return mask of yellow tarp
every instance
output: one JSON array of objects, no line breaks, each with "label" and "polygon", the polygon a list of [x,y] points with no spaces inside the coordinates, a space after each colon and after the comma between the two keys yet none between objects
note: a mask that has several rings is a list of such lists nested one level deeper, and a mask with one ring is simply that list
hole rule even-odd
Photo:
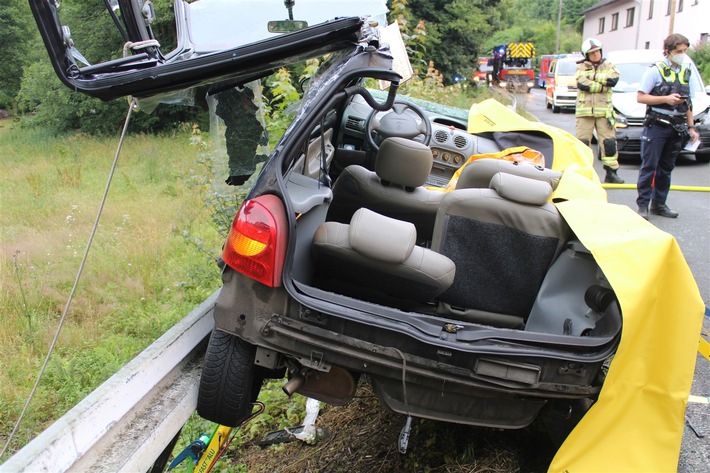
[{"label": "yellow tarp", "polygon": [[549,468],[550,472],[578,473],[583,472],[675,472],[677,468],[684,425],[684,412],[693,378],[704,309],[704,304],[692,275],[675,239],[643,219],[626,206],[609,204],[592,168],[592,151],[576,153],[575,139],[563,131],[559,134],[551,127],[526,120],[495,101],[486,101],[471,108],[471,132],[530,130],[546,131],[555,140],[553,167],[564,171],[562,180],[553,197],[558,208],[576,235],[592,253],[617,295],[623,314],[623,325],[621,341],[598,400],[583,418],[558,451]]}]

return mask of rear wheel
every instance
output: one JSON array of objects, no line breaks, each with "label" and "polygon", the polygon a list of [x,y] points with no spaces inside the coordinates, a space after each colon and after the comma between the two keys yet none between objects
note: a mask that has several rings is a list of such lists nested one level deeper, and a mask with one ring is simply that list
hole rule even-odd
[{"label": "rear wheel", "polygon": [[256,347],[231,334],[215,329],[211,335],[205,358],[198,394],[197,411],[201,417],[221,425],[236,427],[251,414],[252,403],[257,399],[263,379],[257,373],[254,363]]},{"label": "rear wheel", "polygon": [[695,156],[696,161],[700,163],[710,163],[710,152],[705,152],[703,153],[696,153]]}]

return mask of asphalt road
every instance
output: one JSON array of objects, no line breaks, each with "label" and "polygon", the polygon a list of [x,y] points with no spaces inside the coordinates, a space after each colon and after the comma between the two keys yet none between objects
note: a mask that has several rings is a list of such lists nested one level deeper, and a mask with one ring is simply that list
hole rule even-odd
[{"label": "asphalt road", "polygon": [[[710,307],[710,192],[696,192],[672,190],[666,203],[681,214],[676,220],[652,216],[650,221],[659,228],[675,237],[695,278],[706,307]],[[686,414],[694,426],[705,436],[701,438],[686,425],[678,469],[678,473],[689,473],[710,472],[710,404],[689,403]],[[573,111],[566,111],[556,114],[546,108],[544,89],[534,89],[528,94],[516,95],[518,105],[543,122],[565,130],[574,134],[575,118]],[[701,164],[689,158],[680,158],[672,175],[672,185],[710,187],[710,164]],[[710,397],[710,362],[698,354],[691,395]],[[636,211],[636,189],[607,189],[609,202],[628,206]],[[628,183],[635,183],[638,176],[639,160],[621,159],[618,174]],[[601,162],[595,159],[595,168],[602,180],[604,176]],[[704,327],[710,331],[710,317],[704,317]]]}]

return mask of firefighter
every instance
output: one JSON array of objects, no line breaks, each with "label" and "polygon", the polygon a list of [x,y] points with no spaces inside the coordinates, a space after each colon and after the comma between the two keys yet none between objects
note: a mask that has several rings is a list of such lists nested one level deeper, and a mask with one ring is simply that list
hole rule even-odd
[{"label": "firefighter", "polygon": [[642,162],[637,183],[637,202],[639,215],[647,219],[649,213],[669,218],[677,218],[678,212],[669,208],[666,202],[671,182],[671,175],[677,157],[684,143],[688,140],[695,142],[700,138],[693,125],[694,122],[689,84],[691,71],[685,57],[690,41],[682,34],[671,34],[664,41],[664,60],[656,63],[643,74],[637,95],[637,102],[646,104],[647,108],[641,140],[641,156]]},{"label": "firefighter", "polygon": [[600,41],[594,38],[588,38],[582,44],[581,50],[584,56],[578,63],[576,74],[578,93],[576,103],[576,137],[589,147],[595,128],[597,135],[597,139],[604,170],[606,171],[604,181],[608,183],[625,183],[616,173],[619,167],[615,123],[615,117],[612,104],[612,89],[619,80],[619,72],[613,64],[603,58],[602,45]]}]

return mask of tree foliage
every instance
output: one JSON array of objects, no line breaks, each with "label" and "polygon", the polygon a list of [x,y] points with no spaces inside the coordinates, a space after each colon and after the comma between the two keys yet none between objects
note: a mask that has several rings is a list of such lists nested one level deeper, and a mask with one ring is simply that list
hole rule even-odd
[{"label": "tree foliage", "polygon": [[32,45],[33,32],[30,13],[26,2],[22,3],[21,0],[0,0],[0,55],[3,59],[3,63],[0,69],[0,108],[14,108],[15,97],[20,88],[23,67],[27,62],[29,53],[33,50]]},{"label": "tree foliage", "polygon": [[390,21],[406,20],[405,29],[399,24],[407,36],[414,29],[408,25],[417,25],[421,34],[413,37],[405,37],[405,42],[411,50],[422,53],[415,56],[414,67],[419,69],[420,76],[425,74],[430,59],[443,75],[445,82],[450,83],[454,74],[468,76],[475,69],[476,59],[482,51],[485,38],[503,24],[504,8],[498,8],[510,0],[395,0],[390,2]]},{"label": "tree foliage", "polygon": [[[45,53],[41,61],[26,64],[19,93],[16,98],[18,110],[24,114],[22,121],[24,125],[45,127],[60,132],[79,129],[87,133],[98,134],[116,133],[120,131],[128,108],[127,101],[118,99],[110,102],[105,102],[71,91],[59,82]],[[123,39],[115,26],[102,1],[90,0],[65,0],[59,11],[62,23],[69,25],[75,46],[87,60],[93,64],[121,57],[123,53]],[[200,109],[174,105],[161,104],[152,114],[138,113],[133,116],[131,129],[135,131],[160,131],[172,128],[185,121],[206,121],[206,117]],[[175,31],[172,4],[169,0],[155,0],[156,20],[151,26],[156,35],[160,34],[161,50],[167,53],[175,44]]]},{"label": "tree foliage", "polygon": [[[489,55],[494,46],[518,41],[535,42],[538,55],[558,52],[571,52],[579,50],[582,40],[581,36],[582,12],[597,2],[597,0],[545,0],[538,2],[522,0],[392,0],[388,3],[391,11],[390,20],[399,23],[414,66],[421,76],[425,73],[428,60],[432,60],[448,84],[455,73],[468,77],[475,67],[477,57]],[[561,12],[558,49],[558,16]]]}]

